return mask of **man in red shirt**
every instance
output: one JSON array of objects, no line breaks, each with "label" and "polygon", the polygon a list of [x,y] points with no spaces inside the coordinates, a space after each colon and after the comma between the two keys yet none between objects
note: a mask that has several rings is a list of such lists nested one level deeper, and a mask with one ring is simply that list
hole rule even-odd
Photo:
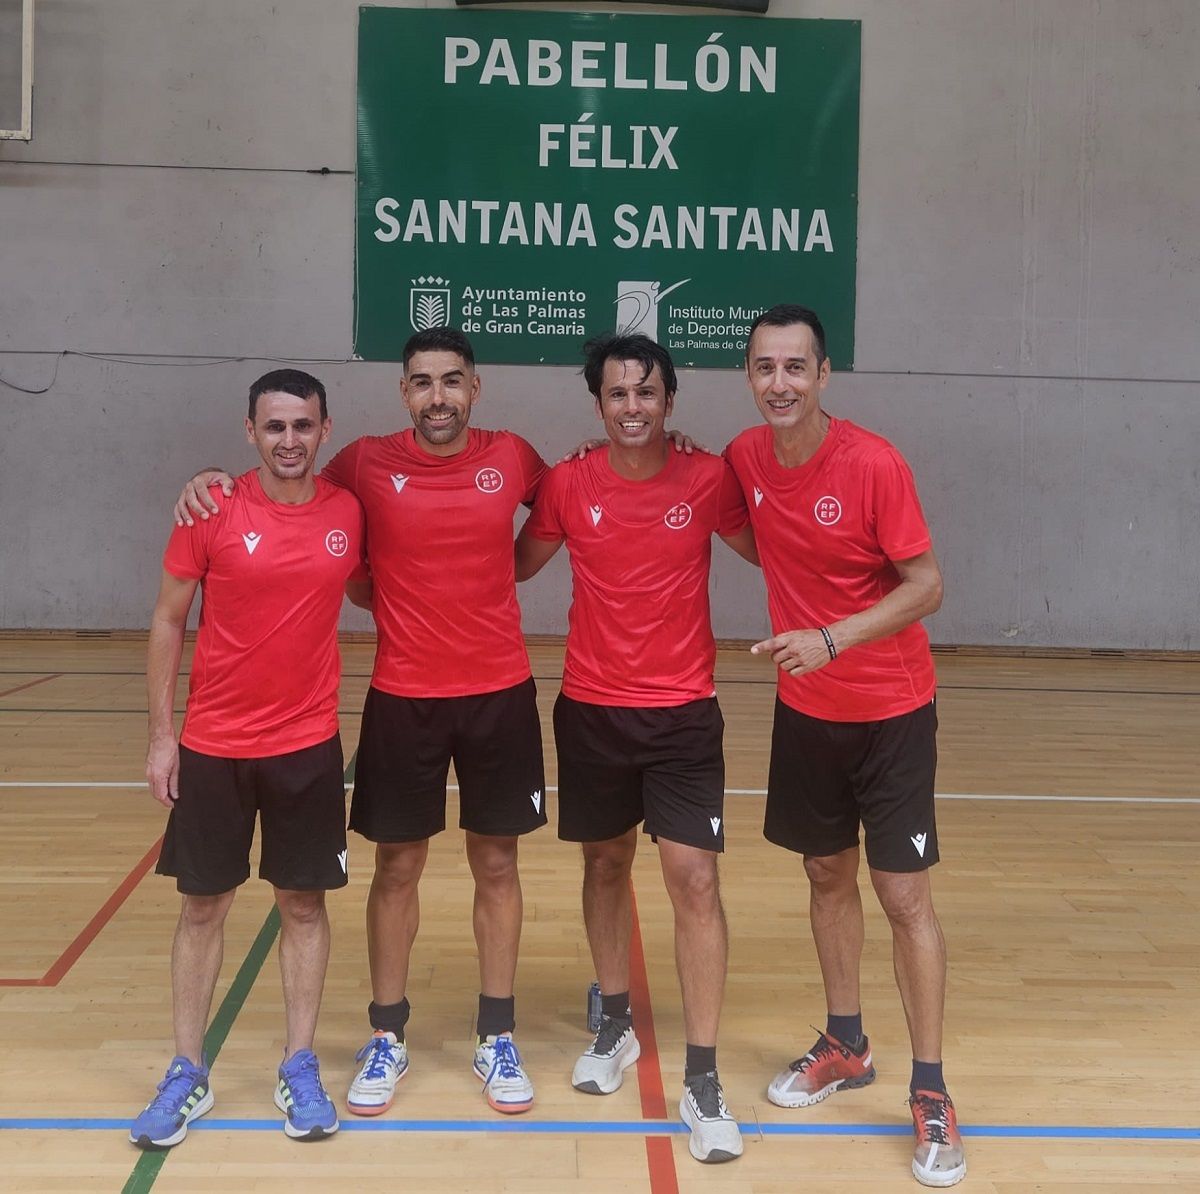
[{"label": "man in red shirt", "polygon": [[[546,823],[545,782],[536,692],[521,630],[513,570],[513,517],[520,505],[531,505],[546,467],[529,443],[506,431],[481,431],[468,424],[481,390],[470,342],[454,328],[437,328],[415,334],[405,346],[401,395],[414,427],[389,436],[359,438],[338,453],[320,475],[358,496],[366,513],[378,648],[360,734],[350,826],[376,844],[375,871],[366,909],[372,996],[368,1011],[372,1034],[363,1047],[346,1103],[358,1115],[386,1112],[409,1063],[405,1036],[409,963],[419,923],[418,887],[432,836],[445,828],[446,782],[450,761],[455,764],[467,857],[475,882],[474,923],[480,969],[477,1034],[472,1064],[491,1107],[507,1114],[529,1110],[535,1093],[512,1038],[515,1021],[514,983],[522,919],[522,897],[517,863],[519,837]],[[204,473],[196,478],[177,507],[177,519],[206,515]]]},{"label": "man in red shirt", "polygon": [[657,843],[664,879],[675,910],[676,958],[683,996],[687,1049],[681,1116],[691,1129],[690,1152],[705,1163],[732,1160],[743,1152],[738,1125],[726,1107],[717,1073],[716,1039],[725,978],[727,942],[716,861],[723,846],[723,722],[714,689],[715,646],[709,617],[708,578],[713,532],[754,561],[750,530],[726,531],[731,518],[744,523],[737,484],[724,461],[706,454],[684,455],[672,450],[663,429],[676,393],[676,374],[666,350],[642,335],[623,335],[589,342],[584,373],[609,439],[606,449],[559,464],[549,472],[516,545],[518,581],[536,574],[565,541],[571,558],[573,589],[562,691],[553,711],[559,770],[559,837],[583,843],[585,924],[604,1003],[602,1021],[593,1043],[576,1064],[572,1080],[578,1090],[599,1095],[615,1091],[640,1052],[629,1008],[630,881],[639,822]]},{"label": "man in red shirt", "polygon": [[[188,1124],[214,1105],[202,1040],[221,963],[224,921],[239,886],[247,879],[256,813],[263,829],[259,876],[273,885],[280,918],[280,948],[287,1036],[275,1099],[290,1138],[315,1139],[337,1132],[338,1118],[323,1087],[312,1046],[329,951],[325,890],[346,885],[343,762],[336,715],[340,664],[336,630],[345,587],[365,583],[363,513],[355,497],[313,475],[318,448],[331,434],[324,387],[308,374],[286,368],[266,374],[250,388],[246,433],[263,463],[236,480],[224,498],[213,497],[223,517],[192,528],[176,528],[167,546],[148,650],[149,747],[146,770],[153,796],[171,810],[157,872],[176,877],[183,904],[171,954],[176,1055],[152,1100],[131,1126],[130,1140],[143,1148],[168,1148],[186,1137]],[[203,597],[184,726],[176,739],[173,709],[186,622],[198,585]]]},{"label": "man in red shirt", "polygon": [[821,410],[820,400],[830,375],[823,328],[815,313],[798,306],[776,306],[752,325],[747,355],[748,382],[766,424],[741,433],[725,452],[743,490],[766,581],[773,636],[751,649],[770,656],[779,668],[765,826],[766,838],[802,855],[810,887],[810,917],[826,991],[828,1024],[812,1048],[771,1081],[767,1096],[784,1108],[813,1105],[842,1088],[860,1087],[875,1080],[871,1054],[863,1029],[858,978],[865,926],[857,882],[860,822],[864,827],[871,882],[891,925],[896,973],[913,1048],[910,1100],[916,1135],[913,1173],[924,1185],[952,1186],[965,1175],[965,1161],[953,1107],[942,1076],[941,1052],[946,970],[945,944],[932,902],[928,870],[938,859],[934,804],[936,710],[934,668],[921,618],[936,611],[942,599],[942,578],[909,469],[894,447],[879,437]]}]

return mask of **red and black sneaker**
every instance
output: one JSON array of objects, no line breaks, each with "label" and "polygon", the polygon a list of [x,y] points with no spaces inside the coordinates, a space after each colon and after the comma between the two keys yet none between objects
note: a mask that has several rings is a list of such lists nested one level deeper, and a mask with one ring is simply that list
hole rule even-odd
[{"label": "red and black sneaker", "polygon": [[915,1144],[912,1171],[917,1180],[924,1185],[934,1187],[950,1187],[961,1181],[966,1173],[965,1155],[952,1100],[947,1093],[918,1090],[910,1095],[909,1104],[914,1122]]},{"label": "red and black sneaker", "polygon": [[821,1033],[816,1043],[808,1053],[790,1063],[788,1069],[777,1075],[768,1087],[768,1099],[778,1106],[792,1108],[817,1104],[840,1089],[864,1087],[874,1081],[876,1076],[868,1041],[864,1037],[861,1055],[827,1033]]}]

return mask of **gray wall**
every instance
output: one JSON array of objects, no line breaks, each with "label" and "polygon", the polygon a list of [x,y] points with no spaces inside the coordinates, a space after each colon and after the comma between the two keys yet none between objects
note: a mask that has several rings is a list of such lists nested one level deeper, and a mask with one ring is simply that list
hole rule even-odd
[{"label": "gray wall", "polygon": [[[856,373],[834,377],[826,406],[893,438],[913,464],[948,580],[945,607],[929,624],[937,642],[1197,649],[1200,520],[1197,516],[1200,280],[1200,7],[1191,0],[824,0],[772,0],[773,15],[851,17],[864,21]],[[173,493],[198,463],[251,464],[239,427],[241,394],[269,360],[318,360],[333,403],[336,442],[398,426],[395,366],[350,362],[356,4],[348,0],[39,0],[33,143],[0,143],[0,379],[0,499],[0,627],[144,627]],[[580,379],[568,368],[484,367],[480,424],[512,427],[554,457],[594,426]],[[685,372],[676,420],[715,448],[757,417],[738,373]],[[718,635],[754,637],[766,627],[759,579],[717,545],[713,601]],[[527,632],[561,632],[570,583],[559,560],[524,593]],[[0,125],[16,97],[13,54],[0,52]],[[769,168],[770,138],[748,145],[746,169]],[[17,0],[0,0],[0,37],[10,39]]]}]

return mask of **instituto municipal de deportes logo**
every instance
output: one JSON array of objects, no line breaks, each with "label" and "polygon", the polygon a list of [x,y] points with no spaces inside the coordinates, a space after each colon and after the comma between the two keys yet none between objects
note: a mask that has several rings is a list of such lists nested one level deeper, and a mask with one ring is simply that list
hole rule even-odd
[{"label": "instituto municipal de deportes logo", "polygon": [[449,280],[438,276],[422,276],[411,280],[409,311],[410,323],[414,331],[419,332],[435,327],[450,325],[450,297]]},{"label": "instituto municipal de deportes logo", "polygon": [[661,281],[617,281],[617,296],[614,302],[617,308],[616,319],[616,330],[618,334],[640,333],[658,341],[658,309],[660,301],[673,291],[692,279],[685,279],[663,289]]}]

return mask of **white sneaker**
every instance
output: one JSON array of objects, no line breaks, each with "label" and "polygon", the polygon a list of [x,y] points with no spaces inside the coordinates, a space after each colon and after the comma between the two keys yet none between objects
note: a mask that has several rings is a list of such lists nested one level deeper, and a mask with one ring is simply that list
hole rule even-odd
[{"label": "white sneaker", "polygon": [[600,1027],[590,1047],[576,1062],[572,1076],[572,1086],[582,1092],[592,1094],[607,1094],[615,1092],[622,1084],[624,1070],[635,1063],[640,1055],[640,1045],[631,1025],[621,1025],[608,1016],[602,1018]]},{"label": "white sneaker", "polygon": [[680,1103],[680,1117],[690,1129],[689,1148],[692,1156],[703,1163],[718,1163],[733,1160],[743,1153],[743,1145],[738,1125],[727,1108],[720,1083],[714,1071],[685,1079],[683,1096]]},{"label": "white sneaker", "polygon": [[398,1040],[392,1032],[376,1031],[355,1057],[364,1064],[352,1082],[347,1097],[347,1107],[354,1114],[365,1116],[380,1115],[392,1105],[397,1084],[406,1075],[409,1064],[406,1043]]},{"label": "white sneaker", "polygon": [[496,1036],[489,1036],[476,1047],[473,1066],[474,1071],[483,1083],[483,1090],[491,1107],[495,1110],[506,1114],[514,1114],[526,1111],[533,1105],[534,1091],[532,1083],[522,1066],[520,1056],[510,1034],[506,1033]]}]

